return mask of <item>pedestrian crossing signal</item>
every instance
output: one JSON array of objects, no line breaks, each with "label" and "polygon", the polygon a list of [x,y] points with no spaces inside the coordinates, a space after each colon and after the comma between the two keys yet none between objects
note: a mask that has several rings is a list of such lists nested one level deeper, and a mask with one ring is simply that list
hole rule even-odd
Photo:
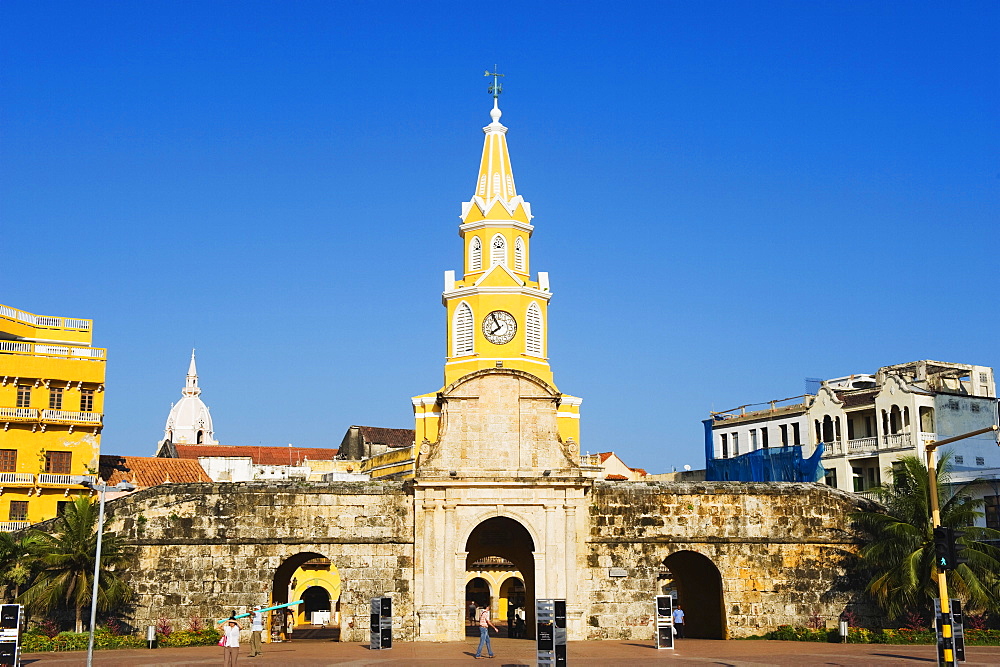
[{"label": "pedestrian crossing signal", "polygon": [[953,570],[955,566],[952,560],[951,537],[953,529],[945,527],[935,527],[933,533],[934,539],[935,565],[938,570]]}]

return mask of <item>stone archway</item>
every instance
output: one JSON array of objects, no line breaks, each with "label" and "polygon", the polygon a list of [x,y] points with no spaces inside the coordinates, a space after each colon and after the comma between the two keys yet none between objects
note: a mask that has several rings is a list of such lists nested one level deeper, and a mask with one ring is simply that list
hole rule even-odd
[{"label": "stone archway", "polygon": [[518,633],[513,632],[515,621],[515,610],[524,608],[525,589],[523,581],[518,576],[509,576],[504,580],[499,589],[498,598],[498,611],[501,617],[507,621],[508,637],[516,637]]},{"label": "stone archway", "polygon": [[679,551],[665,558],[662,562],[672,580],[665,588],[674,588],[677,593],[677,603],[685,611],[685,636],[692,638],[715,639],[726,639],[727,633],[724,599],[721,574],[715,564],[708,557],[693,551]]},{"label": "stone archway", "polygon": [[474,603],[478,607],[484,607],[489,605],[492,597],[492,592],[489,584],[483,577],[475,577],[466,584],[466,601]]},{"label": "stone archway", "polygon": [[271,605],[278,605],[302,599],[304,604],[289,608],[291,614],[282,610],[280,615],[273,611],[271,618],[271,627],[281,632],[285,632],[285,624],[290,622],[295,625],[311,624],[313,611],[330,610],[329,623],[339,629],[341,620],[340,615],[341,581],[339,571],[327,557],[317,552],[301,552],[285,559],[275,570],[272,582]]},{"label": "stone archway", "polygon": [[[498,557],[510,562],[523,578],[523,597],[527,615],[528,636],[533,638],[535,586],[535,574],[534,541],[526,528],[519,521],[503,516],[486,519],[476,526],[470,534],[466,544],[466,569],[471,572],[474,563],[490,556]],[[496,617],[497,609],[491,609],[495,621],[507,622]]]},{"label": "stone archway", "polygon": [[312,585],[304,590],[301,598],[304,602],[302,612],[306,618],[311,620],[314,612],[331,611],[331,596],[324,586],[320,585]]}]

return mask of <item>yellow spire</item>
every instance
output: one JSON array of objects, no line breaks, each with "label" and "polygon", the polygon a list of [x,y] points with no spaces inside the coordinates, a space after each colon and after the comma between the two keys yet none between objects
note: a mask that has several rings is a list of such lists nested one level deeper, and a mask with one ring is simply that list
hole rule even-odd
[{"label": "yellow spire", "polygon": [[486,202],[488,202],[499,196],[504,202],[510,202],[516,195],[512,170],[505,135],[508,129],[500,123],[501,112],[495,98],[494,107],[490,114],[493,122],[482,129],[486,135],[475,195]]},{"label": "yellow spire", "polygon": [[486,218],[516,219],[526,223],[531,220],[530,205],[517,194],[506,138],[507,128],[499,122],[502,113],[498,106],[498,100],[494,96],[494,106],[490,113],[493,122],[483,128],[485,138],[480,167],[475,191],[471,200],[463,205],[462,218],[464,223]]}]

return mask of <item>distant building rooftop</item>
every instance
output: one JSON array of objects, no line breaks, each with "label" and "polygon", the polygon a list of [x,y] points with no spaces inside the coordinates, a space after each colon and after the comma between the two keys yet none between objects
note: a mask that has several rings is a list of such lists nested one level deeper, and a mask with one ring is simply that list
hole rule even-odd
[{"label": "distant building rooftop", "polygon": [[212,481],[195,459],[172,459],[152,457],[101,455],[99,474],[107,485],[115,485],[123,481],[132,483],[141,489],[166,483],[208,482]]},{"label": "distant building rooftop", "polygon": [[255,465],[272,465],[301,466],[305,460],[311,461],[336,460],[339,449],[327,448],[285,447],[279,446],[225,445],[188,445],[174,444],[172,447],[178,459],[197,459],[203,457],[249,457]]}]

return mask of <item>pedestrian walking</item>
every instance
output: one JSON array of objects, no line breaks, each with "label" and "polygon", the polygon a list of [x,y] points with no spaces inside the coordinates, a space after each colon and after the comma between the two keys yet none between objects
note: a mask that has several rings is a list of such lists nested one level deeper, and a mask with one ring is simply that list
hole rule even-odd
[{"label": "pedestrian walking", "polygon": [[241,626],[237,621],[231,618],[223,625],[223,635],[224,667],[236,667],[238,663]]},{"label": "pedestrian walking", "polygon": [[259,657],[262,653],[262,633],[264,629],[264,616],[261,610],[265,606],[259,605],[252,610],[250,649],[249,658]]},{"label": "pedestrian walking", "polygon": [[684,612],[678,603],[673,612],[673,622],[676,638],[684,638]]},{"label": "pedestrian walking", "polygon": [[474,657],[480,660],[483,648],[485,645],[489,659],[494,657],[490,641],[489,632],[490,628],[498,632],[497,627],[491,623],[490,616],[490,607],[488,605],[479,611],[480,642]]}]

